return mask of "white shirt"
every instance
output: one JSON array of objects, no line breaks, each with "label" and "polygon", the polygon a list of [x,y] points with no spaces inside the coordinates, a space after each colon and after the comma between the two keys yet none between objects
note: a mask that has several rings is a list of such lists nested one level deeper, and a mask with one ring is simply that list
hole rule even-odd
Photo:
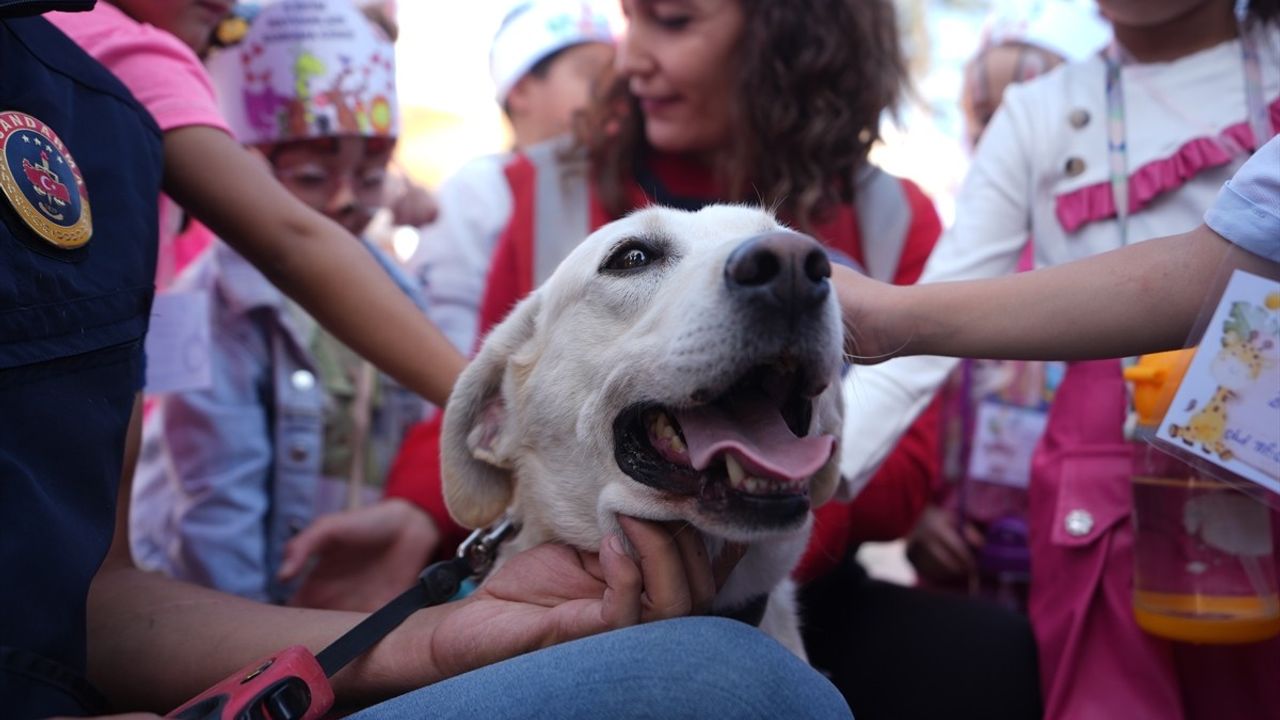
[{"label": "white shirt", "polygon": [[1205,215],[1205,223],[1224,238],[1258,255],[1280,263],[1280,136],[1277,136],[1254,154],[1220,192],[1214,204]]},{"label": "white shirt", "polygon": [[[1090,219],[1071,230],[1064,227],[1058,213],[1110,198],[1105,62],[1098,56],[1066,65],[1030,82],[1010,87],[982,140],[958,198],[956,223],[939,241],[921,277],[920,283],[993,277],[1013,272],[1025,242],[1033,237],[1036,267],[1053,266],[1120,247],[1121,231],[1115,217]],[[1129,243],[1187,231],[1197,226],[1220,189],[1247,156],[1225,152],[1214,138],[1238,136],[1247,123],[1245,83],[1240,41],[1232,40],[1168,63],[1134,64],[1122,68],[1130,194],[1146,203],[1128,217],[1127,232]],[[958,361],[944,358],[910,357],[852,370],[846,379],[846,413],[841,474],[853,484],[845,492],[852,495],[867,480]],[[1280,111],[1280,31],[1274,24],[1253,32],[1262,70],[1263,99],[1276,115]],[[1077,220],[1101,213],[1065,213]]]},{"label": "white shirt", "polygon": [[440,213],[436,221],[420,229],[420,242],[408,265],[413,276],[420,284],[428,309],[428,316],[463,355],[469,356],[474,348],[479,311],[493,252],[499,237],[510,221],[513,199],[503,170],[510,155],[499,154],[477,158],[469,162],[441,185],[437,193]]}]

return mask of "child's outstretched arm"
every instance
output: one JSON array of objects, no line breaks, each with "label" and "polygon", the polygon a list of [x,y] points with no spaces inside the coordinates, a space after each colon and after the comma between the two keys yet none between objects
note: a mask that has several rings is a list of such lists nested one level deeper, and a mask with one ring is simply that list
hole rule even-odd
[{"label": "child's outstretched arm", "polygon": [[877,351],[894,355],[940,355],[964,357],[1064,360],[1121,357],[1183,347],[1203,306],[1219,297],[1231,269],[1239,268],[1275,278],[1276,264],[1235,246],[1204,224],[1190,232],[1156,239],[1051,268],[988,280],[891,287],[872,285],[874,281],[837,269],[836,282],[847,323],[857,329],[861,348],[874,341]]},{"label": "child's outstretched arm", "polygon": [[455,380],[467,361],[396,286],[368,252],[341,227],[301,203],[276,181],[266,164],[224,132],[205,126],[187,126],[164,133],[164,191],[257,266],[270,280],[300,304],[344,342],[394,378],[437,405],[444,406]]},{"label": "child's outstretched arm", "polygon": [[1056,267],[993,280],[888,288],[837,267],[835,280],[851,341],[865,358],[880,359],[902,355],[945,355],[959,357],[1074,360],[1122,357],[1183,347],[1205,304],[1217,302],[1233,270],[1240,269],[1274,279],[1280,274],[1280,139],[1276,136],[1256,151],[1227,183],[1205,215],[1205,224],[1189,232],[1155,239]]}]

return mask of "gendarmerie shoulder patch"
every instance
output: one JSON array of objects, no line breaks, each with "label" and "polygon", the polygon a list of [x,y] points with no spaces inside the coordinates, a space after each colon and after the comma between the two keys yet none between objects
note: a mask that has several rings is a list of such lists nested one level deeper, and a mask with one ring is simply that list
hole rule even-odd
[{"label": "gendarmerie shoulder patch", "polygon": [[74,249],[84,246],[92,236],[92,224],[87,188],[71,154],[53,130],[40,120],[21,111],[0,111],[0,189],[18,215],[36,235],[60,249]]}]

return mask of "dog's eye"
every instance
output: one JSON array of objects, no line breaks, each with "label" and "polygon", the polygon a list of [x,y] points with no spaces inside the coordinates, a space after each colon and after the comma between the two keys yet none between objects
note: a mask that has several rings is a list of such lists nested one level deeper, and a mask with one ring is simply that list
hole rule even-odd
[{"label": "dog's eye", "polygon": [[609,257],[602,266],[600,270],[620,273],[624,273],[637,270],[653,264],[661,256],[658,252],[648,246],[638,243],[630,243],[620,248]]}]

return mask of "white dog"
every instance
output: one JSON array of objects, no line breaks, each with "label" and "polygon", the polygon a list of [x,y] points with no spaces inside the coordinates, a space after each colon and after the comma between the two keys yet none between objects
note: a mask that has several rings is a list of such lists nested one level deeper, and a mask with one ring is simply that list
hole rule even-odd
[{"label": "white dog", "polygon": [[661,208],[645,209],[601,228],[579,245],[549,279],[490,333],[473,363],[464,371],[448,404],[443,433],[444,489],[449,510],[463,526],[484,527],[509,510],[522,529],[503,551],[507,555],[549,540],[597,550],[603,537],[617,530],[617,513],[655,520],[684,520],[704,532],[713,558],[725,540],[750,543],[748,550],[714,601],[718,613],[754,609],[763,629],[804,658],[789,575],[805,547],[814,508],[832,497],[838,478],[836,442],[843,413],[838,384],[843,336],[826,253],[815,240],[783,228],[763,210],[721,204],[693,213]]}]

